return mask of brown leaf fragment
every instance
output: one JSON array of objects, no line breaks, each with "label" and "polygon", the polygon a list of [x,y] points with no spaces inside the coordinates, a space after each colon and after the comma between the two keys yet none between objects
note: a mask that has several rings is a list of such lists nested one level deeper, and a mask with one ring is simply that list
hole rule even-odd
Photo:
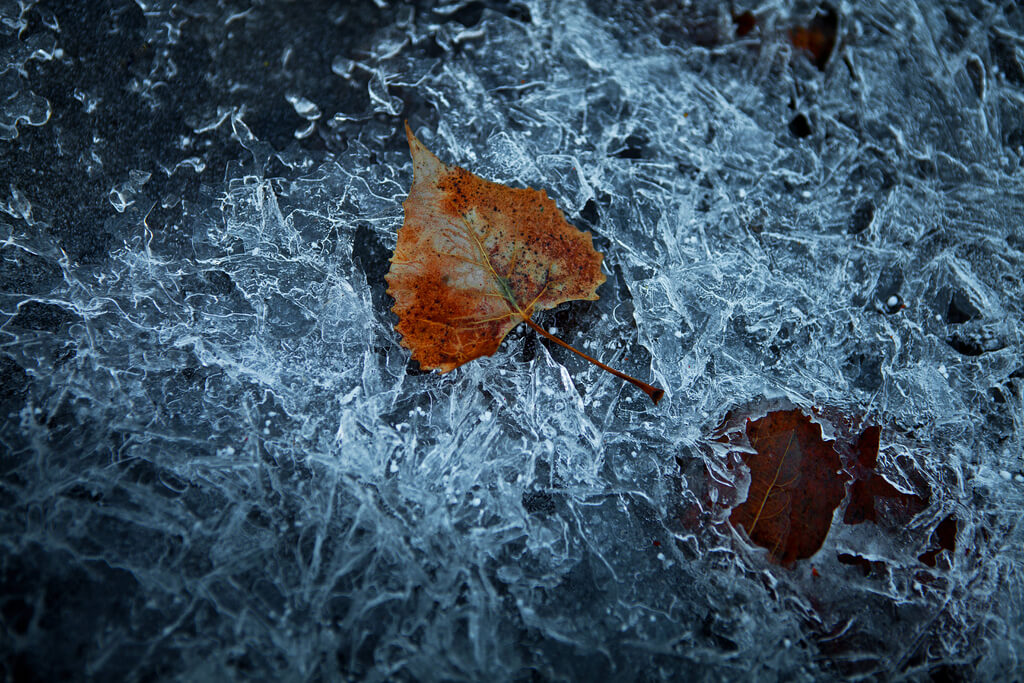
[{"label": "brown leaf fragment", "polygon": [[823,441],[820,425],[813,422],[798,409],[769,412],[765,417],[747,423],[746,432],[754,453],[742,453],[744,462],[750,470],[751,482],[746,500],[732,510],[729,522],[744,529],[751,541],[768,549],[773,560],[787,566],[799,559],[809,558],[820,549],[831,527],[833,514],[843,498],[848,475],[842,471],[839,456],[832,443]]},{"label": "brown leaf fragment", "polygon": [[850,499],[844,514],[843,523],[854,525],[868,521],[878,522],[879,514],[883,512],[895,524],[904,524],[927,507],[928,498],[901,491],[876,471],[880,439],[880,427],[872,426],[864,430],[853,448],[855,459],[854,468],[855,480],[850,487]]},{"label": "brown leaf fragment", "polygon": [[795,27],[790,32],[790,40],[794,46],[808,51],[813,58],[812,60],[819,70],[824,70],[836,44],[838,24],[838,16],[833,8],[825,6],[813,19],[808,27]]},{"label": "brown leaf fragment", "polygon": [[506,334],[523,321],[546,337],[645,391],[656,404],[665,392],[607,366],[553,336],[530,319],[535,310],[550,309],[570,300],[598,300],[596,289],[606,280],[601,268],[603,255],[594,250],[591,234],[574,228],[543,190],[510,188],[481,178],[464,169],[443,163],[416,138],[406,123],[406,132],[413,160],[414,182],[404,205],[405,218],[386,279],[395,304],[391,310],[400,318],[395,328],[402,336],[402,343],[425,370],[447,372],[471,360],[495,353]]},{"label": "brown leaf fragment", "polygon": [[744,37],[750,33],[757,25],[757,21],[755,15],[748,10],[738,14],[733,12],[732,18],[735,25],[735,30],[737,37]]}]

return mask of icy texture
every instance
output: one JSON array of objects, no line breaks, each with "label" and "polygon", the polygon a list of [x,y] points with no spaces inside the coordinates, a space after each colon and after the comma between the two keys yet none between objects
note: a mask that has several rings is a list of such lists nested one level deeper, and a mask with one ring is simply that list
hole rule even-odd
[{"label": "icy texture", "polygon": [[[839,43],[823,71],[788,41],[788,29],[809,24],[819,7],[773,1],[752,7],[758,26],[741,39],[724,4],[549,0],[509,5],[459,1],[432,9],[387,3],[341,3],[321,15],[284,4],[83,3],[57,17],[29,2],[1,2],[0,301],[0,658],[8,676],[208,680],[435,679],[806,679],[854,675],[1012,677],[1024,645],[1022,319],[1024,256],[1024,13],[1010,5],[869,2],[838,5]],[[412,172],[400,125],[404,118],[442,159],[499,182],[547,189],[573,223],[592,231],[609,275],[598,302],[571,304],[537,318],[576,345],[668,391],[658,408],[631,387],[520,329],[496,353],[443,376],[418,372],[399,345],[383,279]],[[929,496],[928,508],[896,535],[870,523],[835,527],[817,556],[785,570],[730,529],[712,477],[743,491],[744,477],[707,438],[729,410],[765,411],[766,399],[822,410],[827,437],[842,419],[883,426],[879,471],[899,488]],[[917,559],[950,513],[958,520],[957,544],[930,568]],[[880,564],[869,572],[837,560],[845,552]]]}]

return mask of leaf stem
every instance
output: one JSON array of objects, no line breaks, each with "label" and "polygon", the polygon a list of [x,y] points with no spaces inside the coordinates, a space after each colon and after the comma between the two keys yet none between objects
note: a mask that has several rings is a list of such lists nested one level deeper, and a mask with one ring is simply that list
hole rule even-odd
[{"label": "leaf stem", "polygon": [[578,350],[566,342],[551,334],[528,317],[523,316],[523,320],[539,334],[565,348],[606,371],[636,386],[649,396],[656,405],[664,395],[664,390],[653,386],[615,369]]}]

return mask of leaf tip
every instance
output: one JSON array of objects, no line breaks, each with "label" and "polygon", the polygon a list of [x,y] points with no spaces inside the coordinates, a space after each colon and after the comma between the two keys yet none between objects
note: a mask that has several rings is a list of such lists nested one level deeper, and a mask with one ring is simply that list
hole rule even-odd
[{"label": "leaf tip", "polygon": [[414,175],[426,178],[433,174],[437,174],[442,172],[446,169],[446,165],[418,139],[407,120],[404,123],[407,138],[414,167]]}]

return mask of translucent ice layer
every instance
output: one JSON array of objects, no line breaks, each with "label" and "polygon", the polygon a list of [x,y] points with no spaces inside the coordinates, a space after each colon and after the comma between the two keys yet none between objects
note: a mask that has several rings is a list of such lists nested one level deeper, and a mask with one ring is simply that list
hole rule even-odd
[{"label": "translucent ice layer", "polygon": [[[614,680],[1012,677],[1024,647],[1024,396],[1024,225],[1024,12],[1007,4],[904,2],[739,4],[588,1],[341,3],[323,12],[280,3],[78,3],[56,15],[30,1],[0,3],[0,403],[0,670],[10,677],[215,680]],[[580,349],[667,390],[658,407],[633,388],[520,327],[495,353],[444,375],[420,372],[400,345],[384,279],[412,174],[403,121],[441,158],[496,182],[545,189],[575,225],[592,232],[608,277],[596,302],[575,302],[535,318]],[[777,410],[802,410],[839,454],[845,493],[819,551],[783,565],[731,516],[753,490],[763,490],[747,425]],[[871,457],[857,439],[874,425],[880,442]],[[772,516],[797,497],[772,498]]]}]

